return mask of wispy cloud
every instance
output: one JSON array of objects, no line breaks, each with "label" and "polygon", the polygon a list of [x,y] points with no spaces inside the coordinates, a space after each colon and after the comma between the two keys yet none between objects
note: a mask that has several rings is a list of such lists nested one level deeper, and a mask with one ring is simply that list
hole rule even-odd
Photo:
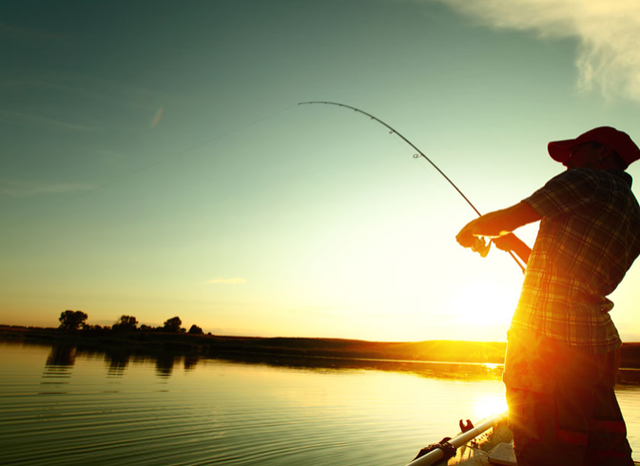
[{"label": "wispy cloud", "polygon": [[10,180],[0,180],[0,197],[6,196],[13,197],[25,197],[46,194],[62,194],[66,193],[91,190],[95,187],[89,184],[69,183],[46,183],[30,182]]},{"label": "wispy cloud", "polygon": [[557,38],[576,38],[579,43],[576,60],[576,65],[580,73],[578,84],[579,89],[583,91],[598,89],[606,98],[615,95],[640,101],[640,49],[637,45],[640,34],[640,2],[633,0],[486,0],[479,1],[459,0],[437,0],[479,20],[490,27],[534,32],[542,37]]},{"label": "wispy cloud", "polygon": [[0,109],[0,118],[4,116],[13,121],[21,121],[31,123],[38,123],[67,129],[77,131],[95,131],[99,128],[70,123],[61,120],[30,114]]},{"label": "wispy cloud", "polygon": [[234,285],[242,284],[246,283],[246,279],[241,277],[236,277],[234,278],[216,278],[208,280],[208,284],[213,284]]}]

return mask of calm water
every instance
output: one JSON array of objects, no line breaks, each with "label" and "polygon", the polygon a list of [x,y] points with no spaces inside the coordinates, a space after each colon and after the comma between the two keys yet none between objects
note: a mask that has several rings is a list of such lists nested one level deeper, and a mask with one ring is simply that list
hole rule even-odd
[{"label": "calm water", "polygon": [[[208,359],[127,357],[83,352],[71,348],[0,343],[0,461],[1,465],[193,465],[329,465],[344,464],[401,466],[410,461],[420,447],[457,432],[458,418],[478,419],[501,407],[505,391],[495,371],[482,366],[425,365],[413,373],[370,369],[289,367]],[[628,423],[631,445],[640,453],[640,386],[622,386],[618,395]]]}]

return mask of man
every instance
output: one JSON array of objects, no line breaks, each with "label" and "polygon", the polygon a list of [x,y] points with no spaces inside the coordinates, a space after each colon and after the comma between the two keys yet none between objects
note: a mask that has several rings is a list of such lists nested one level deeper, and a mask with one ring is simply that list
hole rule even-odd
[{"label": "man", "polygon": [[[626,427],[613,390],[618,364],[621,341],[609,314],[614,304],[605,297],[614,291],[640,252],[640,208],[631,190],[631,176],[624,171],[630,163],[640,158],[640,150],[627,134],[610,127],[598,127],[573,139],[548,143],[548,152],[553,159],[563,164],[567,169],[529,197],[511,207],[484,215],[467,224],[455,238],[463,246],[479,251],[484,243],[480,237],[489,237],[501,249],[514,251],[527,265],[521,295],[510,326],[503,379],[506,386],[510,428],[514,435],[514,443],[518,466],[570,465],[633,465],[630,447],[626,438]],[[541,220],[534,247],[530,249],[511,232],[518,227]]]}]

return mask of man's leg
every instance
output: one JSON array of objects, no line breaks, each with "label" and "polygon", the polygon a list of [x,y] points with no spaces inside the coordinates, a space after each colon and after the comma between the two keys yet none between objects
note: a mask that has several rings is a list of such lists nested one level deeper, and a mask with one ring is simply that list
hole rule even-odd
[{"label": "man's leg", "polygon": [[606,355],[605,367],[602,379],[594,391],[592,418],[590,422],[588,448],[587,453],[588,465],[599,466],[632,466],[631,448],[627,439],[626,425],[615,394],[614,388],[619,362],[619,350]]},{"label": "man's leg", "polygon": [[519,466],[582,466],[585,457],[588,441],[588,430],[592,401],[590,388],[594,384],[585,379],[581,380],[572,372],[583,369],[577,361],[571,359],[555,341],[534,333],[510,330],[503,378],[507,389],[507,400],[509,408],[509,426],[513,433],[515,451]]},{"label": "man's leg", "polygon": [[[582,466],[586,455],[588,440],[588,413],[583,413],[582,423],[576,417],[576,412],[572,417],[572,425],[560,424],[558,419],[559,403],[556,393],[539,393],[507,387],[507,400],[509,407],[509,425],[514,437],[514,449],[519,466]],[[576,402],[577,406],[583,405]]]},{"label": "man's leg", "polygon": [[585,464],[595,466],[632,466],[631,451],[626,436],[626,428],[613,390],[618,366],[618,352],[603,354],[592,354],[558,344],[542,337],[514,333],[510,335],[505,367],[504,381],[506,385],[510,427],[514,435],[514,444],[519,466],[540,466],[544,465],[581,466]]}]

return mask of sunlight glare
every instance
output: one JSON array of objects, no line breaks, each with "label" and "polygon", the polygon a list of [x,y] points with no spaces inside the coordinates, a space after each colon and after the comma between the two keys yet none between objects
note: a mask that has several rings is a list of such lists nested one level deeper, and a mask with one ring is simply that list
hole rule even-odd
[{"label": "sunlight glare", "polygon": [[449,305],[457,320],[460,325],[473,325],[488,326],[508,322],[513,312],[518,295],[497,283],[486,280],[479,280],[472,283],[468,283],[451,297]]},{"label": "sunlight glare", "polygon": [[478,420],[483,419],[500,414],[508,410],[505,396],[493,396],[487,396],[479,398],[473,406],[473,413],[474,419]]}]

